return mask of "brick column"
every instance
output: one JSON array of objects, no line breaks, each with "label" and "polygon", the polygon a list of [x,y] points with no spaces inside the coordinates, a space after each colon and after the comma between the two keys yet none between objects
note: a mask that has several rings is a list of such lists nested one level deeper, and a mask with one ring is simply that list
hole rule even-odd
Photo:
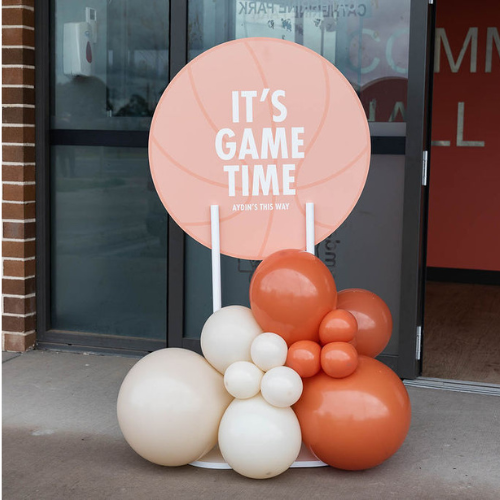
[{"label": "brick column", "polygon": [[2,243],[3,263],[3,330],[2,334],[3,350],[10,351],[24,351],[33,346],[35,342],[35,324],[36,316],[35,293],[35,110],[34,67],[34,0],[2,0],[2,60],[2,127],[3,135],[2,149],[3,239]]}]

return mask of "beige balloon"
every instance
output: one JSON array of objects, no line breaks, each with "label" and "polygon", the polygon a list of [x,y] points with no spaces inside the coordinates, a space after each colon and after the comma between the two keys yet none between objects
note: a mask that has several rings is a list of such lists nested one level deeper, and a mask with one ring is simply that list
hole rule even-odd
[{"label": "beige balloon", "polygon": [[219,429],[219,445],[221,453],[226,461],[236,472],[250,478],[259,479],[265,479],[277,476],[287,470],[297,458],[301,448],[302,437],[299,422],[292,408],[278,408],[267,403],[260,394],[250,399],[236,399],[230,404],[223,417]]},{"label": "beige balloon", "polygon": [[204,324],[201,335],[201,348],[204,356],[214,368],[223,374],[232,363],[239,361],[251,361],[251,345],[255,338],[263,332],[249,308],[237,305],[223,307],[211,315]]},{"label": "beige balloon", "polygon": [[221,419],[232,398],[224,387],[223,376],[214,369],[203,357],[191,351],[175,348],[168,348],[151,353],[139,361],[129,372],[122,383],[117,402],[117,412],[120,428],[128,444],[142,457],[156,464],[167,466],[181,466],[197,460],[210,451],[217,442],[218,428]]}]

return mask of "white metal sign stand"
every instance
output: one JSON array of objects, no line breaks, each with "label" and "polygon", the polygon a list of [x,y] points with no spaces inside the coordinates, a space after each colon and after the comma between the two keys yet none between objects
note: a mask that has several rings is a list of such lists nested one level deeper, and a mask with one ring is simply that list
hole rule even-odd
[{"label": "white metal sign stand", "polygon": [[[210,207],[211,213],[211,239],[212,247],[211,251],[212,263],[212,283],[213,305],[213,313],[222,308],[221,299],[221,276],[220,253],[220,241],[219,208],[216,204]],[[211,469],[231,469],[222,456],[217,444],[210,452],[200,459],[190,464],[197,467]],[[314,203],[306,203],[306,251],[314,255],[315,238],[314,223]],[[303,443],[301,449],[296,461],[291,466],[291,468],[307,468],[328,466],[329,465],[317,459],[308,449]]]}]

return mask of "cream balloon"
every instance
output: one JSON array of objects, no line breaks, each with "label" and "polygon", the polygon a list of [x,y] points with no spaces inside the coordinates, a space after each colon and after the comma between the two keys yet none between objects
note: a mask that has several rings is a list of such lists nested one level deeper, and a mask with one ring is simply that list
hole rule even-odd
[{"label": "cream balloon", "polygon": [[294,404],[299,400],[303,390],[303,385],[301,377],[293,369],[283,366],[273,368],[266,373],[263,378],[261,384],[261,389],[262,395],[267,402],[274,406],[282,408],[288,407]]},{"label": "cream balloon", "polygon": [[221,453],[228,464],[237,472],[246,477],[258,479],[270,478],[278,475],[287,470],[296,459],[300,451],[302,438],[299,422],[295,414],[291,408],[278,408],[268,404],[260,394],[252,398],[244,400],[235,399],[229,406],[222,419],[219,429],[219,445]]},{"label": "cream balloon", "polygon": [[224,376],[224,385],[229,393],[236,398],[241,399],[247,399],[252,397],[259,393],[262,378],[264,374],[255,364],[247,361],[238,361],[231,364],[226,370]]},{"label": "cream balloon", "polygon": [[156,464],[168,466],[178,466],[187,464],[201,458],[216,444],[219,423],[232,398],[224,388],[223,377],[201,356],[191,351],[175,348],[157,350],[136,363],[125,377],[119,392],[117,404],[117,412],[119,425],[128,444],[142,457]]},{"label": "cream balloon", "polygon": [[252,342],[262,331],[249,308],[242,306],[227,306],[212,314],[205,323],[201,335],[201,347],[203,354],[209,363],[223,375],[229,365],[237,361],[251,361],[250,348]]},{"label": "cream balloon", "polygon": [[286,342],[282,337],[274,333],[266,332],[255,338],[251,346],[251,357],[253,362],[264,371],[267,371],[275,367],[284,365],[286,361],[288,350]]}]

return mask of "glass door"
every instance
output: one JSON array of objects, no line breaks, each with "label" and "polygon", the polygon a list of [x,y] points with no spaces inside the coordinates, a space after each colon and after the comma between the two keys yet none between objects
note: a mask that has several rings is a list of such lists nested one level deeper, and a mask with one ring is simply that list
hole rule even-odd
[{"label": "glass door", "polygon": [[[372,155],[370,172],[364,192],[354,211],[341,227],[317,247],[317,254],[330,269],[336,280],[338,288],[366,288],[380,295],[390,307],[394,320],[393,338],[380,358],[402,376],[412,378],[418,375],[420,367],[417,351],[417,334],[421,321],[421,215],[423,204],[422,167],[426,143],[425,118],[427,82],[429,13],[427,0],[382,0],[375,2],[360,0],[343,4],[333,1],[310,2],[306,0],[265,2],[220,0],[190,0],[181,14],[186,16],[188,27],[185,54],[186,62],[219,43],[239,38],[265,36],[293,41],[311,48],[335,64],[352,84],[362,101],[370,126],[372,141]],[[176,294],[175,310],[169,308],[169,345],[184,346],[199,350],[199,338],[203,324],[211,313],[211,281],[210,250],[177,231],[178,243],[174,261],[182,285],[172,283],[171,294]],[[239,304],[248,306],[248,290],[251,277],[259,262],[224,257],[222,261],[223,305]]]}]

